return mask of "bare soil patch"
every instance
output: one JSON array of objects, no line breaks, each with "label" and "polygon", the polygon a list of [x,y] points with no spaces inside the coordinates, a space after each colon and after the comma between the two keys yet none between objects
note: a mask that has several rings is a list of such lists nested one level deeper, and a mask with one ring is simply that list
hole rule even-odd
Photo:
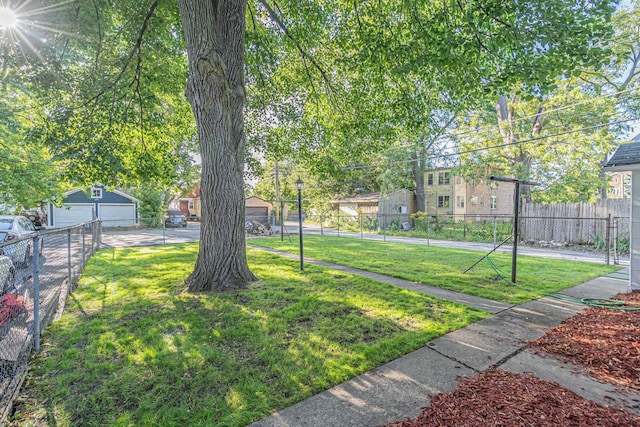
[{"label": "bare soil patch", "polygon": [[[462,380],[457,388],[450,392],[438,394],[432,398],[429,406],[422,409],[422,414],[415,419],[390,423],[387,427],[459,426],[604,426],[640,426],[640,418],[621,409],[604,405],[588,400],[553,382],[545,381],[528,374],[523,375],[500,370],[490,370]],[[587,374],[600,381],[610,383],[634,393],[640,392],[640,311],[628,311],[591,307],[550,330],[540,339],[528,345],[531,349],[584,367]],[[640,307],[640,292],[628,294],[618,294],[614,299],[627,302],[626,308]]]}]

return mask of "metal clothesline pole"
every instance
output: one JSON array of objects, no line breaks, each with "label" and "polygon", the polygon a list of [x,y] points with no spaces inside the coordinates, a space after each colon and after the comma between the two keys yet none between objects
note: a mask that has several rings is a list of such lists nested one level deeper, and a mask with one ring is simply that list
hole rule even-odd
[{"label": "metal clothesline pole", "polygon": [[516,283],[517,267],[517,248],[518,244],[519,222],[520,200],[520,184],[531,185],[539,185],[539,183],[535,182],[506,177],[491,176],[489,180],[495,181],[515,183],[514,196],[514,213],[513,236],[512,258],[511,279],[511,283]]}]

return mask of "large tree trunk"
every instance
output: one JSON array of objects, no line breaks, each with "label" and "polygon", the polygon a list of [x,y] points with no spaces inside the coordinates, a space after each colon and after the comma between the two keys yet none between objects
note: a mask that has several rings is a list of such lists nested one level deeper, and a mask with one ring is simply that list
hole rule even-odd
[{"label": "large tree trunk", "polygon": [[420,212],[426,212],[425,183],[425,168],[424,164],[425,162],[424,157],[426,157],[426,149],[422,153],[418,148],[414,152],[414,160],[412,163],[412,168],[414,187],[414,192],[416,200],[416,209]]},{"label": "large tree trunk", "polygon": [[249,269],[246,257],[244,226],[244,200],[243,177],[245,140],[244,129],[244,45],[246,0],[178,0],[189,60],[189,75],[186,90],[195,118],[199,138],[202,161],[202,176],[201,191],[202,213],[200,248],[194,271],[186,280],[190,291],[214,291],[231,290],[242,287],[256,278]]},{"label": "large tree trunk", "polygon": [[[524,150],[517,143],[520,139],[519,135],[517,131],[518,128],[514,105],[517,100],[517,96],[513,96],[510,103],[504,95],[500,95],[496,105],[496,110],[499,128],[503,140],[506,145],[506,151],[509,157],[511,170],[515,177],[524,180],[529,180],[531,175],[531,169],[533,160],[529,153]],[[532,125],[531,136],[535,136],[539,135],[542,125],[542,116],[543,108],[540,107]],[[531,192],[529,184],[521,187],[521,198],[528,202],[531,202]]]}]

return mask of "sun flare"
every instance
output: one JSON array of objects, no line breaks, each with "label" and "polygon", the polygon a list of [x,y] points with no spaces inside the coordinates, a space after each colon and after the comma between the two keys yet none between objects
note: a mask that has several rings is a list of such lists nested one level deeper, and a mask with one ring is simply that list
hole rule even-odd
[{"label": "sun flare", "polygon": [[7,28],[12,28],[16,26],[18,22],[16,14],[12,10],[8,8],[2,7],[0,10],[0,29]]}]

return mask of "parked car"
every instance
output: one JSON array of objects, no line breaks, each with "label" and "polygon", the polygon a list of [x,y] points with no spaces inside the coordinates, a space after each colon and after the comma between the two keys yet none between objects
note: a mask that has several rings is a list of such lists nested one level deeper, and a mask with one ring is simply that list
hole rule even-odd
[{"label": "parked car", "polygon": [[178,210],[168,210],[166,215],[164,219],[164,227],[187,227],[187,217],[182,211]]},{"label": "parked car", "polygon": [[37,230],[44,229],[47,223],[47,217],[37,209],[30,209],[22,212],[21,215],[29,219]]},{"label": "parked car", "polygon": [[[35,226],[26,217],[20,216],[8,216],[4,215],[0,217],[0,243],[10,242],[13,240],[17,240],[22,237],[27,236],[36,232]],[[27,240],[1,247],[3,253],[11,259],[14,265],[20,268],[27,268],[30,259],[32,248],[32,240]]]},{"label": "parked car", "polygon": [[6,293],[10,291],[15,290],[15,275],[16,273],[14,265],[10,257],[4,255],[2,249],[0,249],[0,295],[4,295]]}]

